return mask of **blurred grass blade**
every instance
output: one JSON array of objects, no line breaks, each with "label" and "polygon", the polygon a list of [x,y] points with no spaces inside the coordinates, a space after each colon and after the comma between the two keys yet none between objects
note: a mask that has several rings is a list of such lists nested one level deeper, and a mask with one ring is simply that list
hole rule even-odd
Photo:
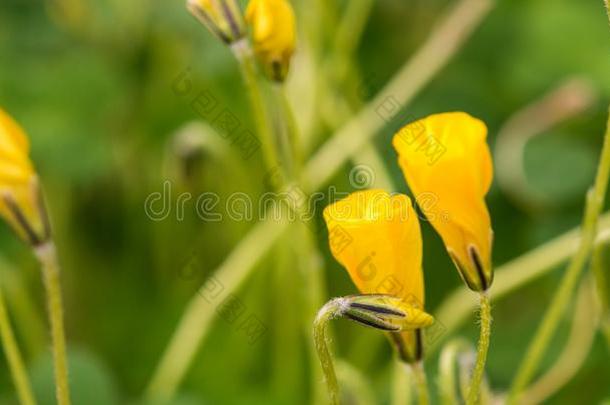
[{"label": "blurred grass blade", "polygon": [[570,335],[560,356],[548,371],[534,383],[523,393],[522,404],[535,404],[544,403],[575,377],[578,371],[583,365],[592,348],[600,316],[599,305],[595,301],[595,290],[594,281],[590,275],[583,280],[579,289],[572,318]]}]

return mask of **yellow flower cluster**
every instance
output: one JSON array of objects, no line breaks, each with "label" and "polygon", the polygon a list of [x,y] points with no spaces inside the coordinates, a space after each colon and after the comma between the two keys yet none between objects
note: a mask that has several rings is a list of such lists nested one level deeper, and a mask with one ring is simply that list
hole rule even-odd
[{"label": "yellow flower cluster", "polygon": [[[485,201],[493,176],[492,161],[486,141],[487,129],[483,122],[465,113],[456,112],[433,115],[405,126],[394,136],[393,143],[399,157],[399,163],[416,201],[428,220],[442,238],[448,252],[468,287],[475,291],[485,291],[492,285],[493,273],[491,262],[492,236],[490,217]],[[424,286],[422,266],[422,242],[419,221],[409,197],[399,194],[391,196],[380,189],[355,192],[345,199],[330,205],[324,211],[332,254],[347,270],[354,283],[363,294],[388,294],[402,298],[405,307],[424,311]],[[421,333],[408,330],[392,337],[405,361],[417,361],[421,356]],[[414,323],[414,329],[428,326],[433,320],[424,312],[418,312],[424,322]],[[442,146],[440,154],[431,160],[428,145]]]}]

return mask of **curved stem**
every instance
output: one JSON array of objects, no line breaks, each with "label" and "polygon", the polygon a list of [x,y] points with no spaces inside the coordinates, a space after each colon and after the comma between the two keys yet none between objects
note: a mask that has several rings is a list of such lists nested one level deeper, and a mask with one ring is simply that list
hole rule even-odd
[{"label": "curved stem", "polygon": [[467,404],[475,404],[479,403],[480,389],[484,374],[486,360],[490,342],[491,328],[491,307],[489,295],[485,292],[480,294],[480,335],[477,350],[477,358],[473,373],[468,395]]},{"label": "curved stem", "polygon": [[21,354],[16,342],[7,311],[3,294],[0,287],[0,335],[10,371],[15,387],[19,401],[23,405],[34,405],[36,404],[29,380],[23,361]]},{"label": "curved stem", "polygon": [[328,348],[328,343],[326,333],[328,322],[335,317],[336,317],[341,308],[340,299],[334,299],[325,304],[319,312],[314,322],[313,330],[314,342],[315,346],[324,375],[324,379],[326,384],[331,405],[338,405],[340,396],[338,384],[332,356]]},{"label": "curved stem", "polygon": [[531,380],[550,341],[573,294],[574,287],[578,281],[593,248],[598,225],[598,218],[604,203],[610,172],[610,116],[609,119],[594,186],[587,195],[581,242],[579,248],[566,271],[558,289],[530,346],[518,371],[511,389],[508,400],[509,404],[517,403],[522,391]]},{"label": "curved stem", "polygon": [[40,246],[36,247],[35,251],[42,267],[42,272],[47,298],[48,312],[51,329],[52,346],[56,387],[56,397],[59,405],[70,405],[70,399],[66,348],[63,315],[63,309],[60,276],[60,271],[53,242],[48,242]]},{"label": "curved stem", "polygon": [[421,361],[410,366],[413,371],[414,378],[417,391],[419,405],[429,405],[429,397],[427,379],[423,364]]}]

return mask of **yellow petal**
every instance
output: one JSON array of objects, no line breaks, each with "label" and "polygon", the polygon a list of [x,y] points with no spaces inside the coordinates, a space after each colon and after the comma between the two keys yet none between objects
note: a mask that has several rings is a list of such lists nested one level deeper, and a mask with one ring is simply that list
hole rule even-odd
[{"label": "yellow petal", "polygon": [[250,0],[246,12],[246,22],[252,29],[252,39],[255,53],[264,66],[268,75],[274,80],[283,81],[286,77],[295,47],[296,39],[295,17],[292,7],[287,0]]},{"label": "yellow petal", "polygon": [[404,195],[391,196],[382,190],[368,190],[354,193],[343,200],[330,205],[324,211],[324,216],[329,232],[329,241],[332,254],[347,270],[353,282],[362,293],[369,294],[380,293],[401,297],[405,303],[412,307],[423,309],[424,303],[424,287],[422,267],[422,243],[419,222],[410,199]]},{"label": "yellow petal", "polygon": [[[37,177],[29,157],[29,142],[23,130],[5,111],[0,108],[0,214],[15,230],[20,236],[27,240],[40,239],[46,232],[46,221],[42,218],[39,199]],[[22,221],[28,222],[25,227]]]},{"label": "yellow petal", "polygon": [[494,277],[491,264],[492,232],[490,216],[484,199],[490,187],[493,175],[491,156],[486,142],[487,128],[482,121],[462,112],[453,112],[433,115],[405,126],[394,136],[393,144],[399,156],[399,163],[411,190],[427,218],[442,238],[446,247],[467,285],[473,290],[480,291],[489,288]]}]

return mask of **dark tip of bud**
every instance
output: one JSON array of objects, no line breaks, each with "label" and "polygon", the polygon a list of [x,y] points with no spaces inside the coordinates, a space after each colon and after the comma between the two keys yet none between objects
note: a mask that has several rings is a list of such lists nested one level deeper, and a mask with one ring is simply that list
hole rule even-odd
[{"label": "dark tip of bud", "polygon": [[386,307],[372,305],[359,303],[351,303],[350,306],[351,308],[362,309],[367,311],[372,312],[378,313],[384,315],[390,315],[403,318],[407,316],[404,312]]},{"label": "dark tip of bud", "polygon": [[464,281],[468,287],[470,289],[474,291],[480,291],[480,287],[474,283],[469,276],[468,272],[461,264],[461,263],[454,253],[450,250],[447,251],[449,255],[457,269],[461,277]]},{"label": "dark tip of bud", "polygon": [[3,199],[8,209],[11,213],[13,217],[17,224],[24,233],[28,240],[27,241],[33,246],[37,246],[42,243],[42,239],[38,237],[36,233],[30,225],[22,211],[17,204],[10,194],[3,194]]},{"label": "dark tip of bud", "polygon": [[486,291],[490,287],[491,281],[487,279],[478,251],[474,245],[470,245],[468,249],[469,255],[477,272],[477,274],[480,280],[481,286],[483,291]]},{"label": "dark tip of bud", "polygon": [[399,331],[401,327],[394,325],[390,324],[378,317],[375,317],[370,315],[368,316],[364,313],[359,313],[356,311],[349,311],[343,315],[351,320],[366,326],[386,331],[393,332]]}]

